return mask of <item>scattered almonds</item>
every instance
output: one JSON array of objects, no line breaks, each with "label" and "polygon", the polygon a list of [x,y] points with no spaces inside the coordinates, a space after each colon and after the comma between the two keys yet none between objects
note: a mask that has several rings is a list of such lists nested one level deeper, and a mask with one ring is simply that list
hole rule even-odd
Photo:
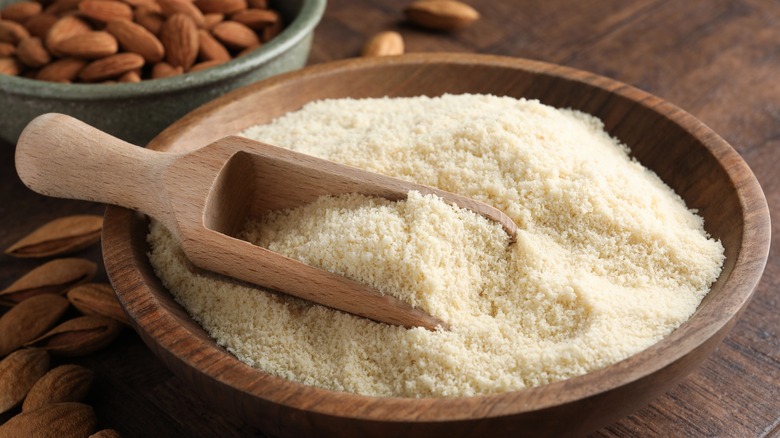
[{"label": "scattered almonds", "polygon": [[22,405],[22,412],[32,411],[53,403],[82,401],[88,393],[94,379],[94,372],[82,366],[71,364],[65,364],[52,369],[42,376],[30,389]]},{"label": "scattered almonds", "polygon": [[26,344],[26,346],[34,347],[49,351],[53,354],[72,357],[86,355],[103,348],[110,344],[118,335],[122,328],[122,324],[112,319],[99,316],[83,316],[65,321],[40,337]]},{"label": "scattered almonds", "polygon": [[0,362],[0,414],[5,412],[21,403],[32,387],[48,370],[50,358],[47,352],[36,349],[23,349],[10,354]]},{"label": "scattered almonds", "polygon": [[16,415],[0,427],[0,437],[32,437],[81,438],[87,436],[93,432],[96,426],[96,419],[93,407],[80,403],[68,402],[51,404],[38,409]]},{"label": "scattered almonds", "polygon": [[68,307],[68,300],[58,295],[50,294],[42,294],[25,300],[12,308],[0,317],[0,357],[3,357],[19,348],[25,344],[41,335],[54,326],[57,321],[62,317]]},{"label": "scattered almonds", "polygon": [[100,283],[91,283],[77,286],[67,292],[67,300],[77,309],[85,315],[105,316],[123,323],[129,326],[130,322],[122,308],[111,285]]},{"label": "scattered almonds", "polygon": [[[65,83],[76,82],[106,83],[137,82],[146,79],[163,78],[213,67],[245,54],[278,35],[284,25],[278,12],[268,8],[268,2],[263,0],[39,0],[14,3],[0,9],[0,74],[23,76],[27,78]],[[201,50],[202,32],[210,37]]]}]

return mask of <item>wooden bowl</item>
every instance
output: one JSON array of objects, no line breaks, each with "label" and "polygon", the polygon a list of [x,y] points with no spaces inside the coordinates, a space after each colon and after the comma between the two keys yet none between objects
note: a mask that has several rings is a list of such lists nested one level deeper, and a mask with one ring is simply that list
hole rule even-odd
[{"label": "wooden bowl", "polygon": [[147,220],[127,210],[111,207],[106,211],[103,246],[106,268],[122,302],[142,338],[176,375],[192,386],[216,408],[235,414],[269,434],[285,436],[493,436],[501,434],[564,436],[592,431],[640,408],[678,382],[717,346],[746,306],[763,272],[770,242],[767,202],[753,174],[733,148],[694,117],[658,98],[621,83],[589,73],[534,61],[481,55],[430,54],[376,59],[356,59],[320,65],[266,80],[224,96],[192,112],[155,138],[148,147],[158,150],[186,151],[297,109],[307,102],[325,98],[436,95],[447,93],[487,93],[537,99],[554,107],[572,107],[602,118],[608,131],[631,147],[635,157],[664,180],[705,218],[706,231],[722,241],[727,258],[721,275],[692,318],[659,343],[616,364],[585,375],[531,389],[488,396],[420,399],[368,397],[319,389],[275,377],[245,365],[216,344],[159,283],[147,259]]}]

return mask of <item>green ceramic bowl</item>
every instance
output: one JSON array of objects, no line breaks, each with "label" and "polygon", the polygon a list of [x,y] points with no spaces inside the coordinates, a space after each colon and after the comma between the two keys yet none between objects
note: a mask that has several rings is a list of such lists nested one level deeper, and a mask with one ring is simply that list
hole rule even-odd
[{"label": "green ceramic bowl", "polygon": [[[211,69],[169,78],[122,84],[62,84],[4,75],[0,75],[0,138],[14,145],[25,125],[36,116],[50,112],[65,113],[134,144],[143,145],[171,123],[198,106],[236,88],[280,73],[298,69],[306,63],[311,45],[313,30],[323,15],[326,0],[286,0],[273,3],[288,25],[281,33],[267,44],[247,55]],[[0,0],[0,7],[15,1]]]}]

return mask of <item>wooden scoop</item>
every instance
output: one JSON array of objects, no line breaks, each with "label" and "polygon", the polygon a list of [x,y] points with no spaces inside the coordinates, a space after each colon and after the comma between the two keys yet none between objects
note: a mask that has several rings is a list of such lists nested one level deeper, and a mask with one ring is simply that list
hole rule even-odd
[{"label": "wooden scoop", "polygon": [[408,327],[447,328],[446,323],[389,295],[384,295],[369,286],[300,262],[234,237],[251,217],[257,218],[270,211],[296,207],[312,202],[322,195],[356,193],[396,200],[405,199],[411,190],[438,195],[446,201],[479,213],[501,224],[510,236],[515,237],[516,226],[511,219],[497,209],[465,197],[346,166],[231,135],[190,153],[177,154],[157,152],[129,144],[66,115],[46,114],[31,121],[19,137],[15,157],[17,172],[24,183],[33,190],[48,196],[79,199],[118,205],[147,214],[163,223],[181,243],[184,252],[194,266],[377,321]]}]

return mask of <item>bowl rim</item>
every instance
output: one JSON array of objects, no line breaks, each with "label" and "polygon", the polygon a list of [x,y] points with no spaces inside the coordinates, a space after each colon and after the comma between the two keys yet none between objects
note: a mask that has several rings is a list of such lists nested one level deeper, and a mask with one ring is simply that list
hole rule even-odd
[{"label": "bowl rim", "polygon": [[[724,169],[736,190],[743,216],[743,235],[732,272],[722,287],[733,291],[720,309],[702,305],[693,316],[661,341],[619,362],[580,376],[536,387],[503,393],[467,397],[429,398],[374,397],[317,388],[270,375],[234,359],[230,367],[237,373],[254,372],[251,388],[247,389],[234,375],[221,368],[218,376],[208,375],[221,384],[259,399],[291,408],[325,415],[363,420],[400,422],[411,421],[436,422],[504,417],[538,411],[591,398],[644,378],[664,368],[670,367],[717,335],[724,335],[747,304],[758,284],[767,260],[770,242],[769,210],[761,187],[746,163],[730,145],[702,122],[669,102],[621,82],[577,69],[533,60],[492,55],[441,53],[427,53],[378,58],[359,58],[325,63],[273,77],[231,92],[191,112],[158,135],[148,146],[153,149],[162,149],[178,136],[186,135],[189,127],[230,103],[233,96],[248,95],[259,89],[271,89],[305,76],[328,75],[355,68],[380,68],[391,65],[449,64],[509,68],[533,74],[551,75],[626,98],[650,111],[660,112],[707,148],[721,163],[728,162],[730,167]],[[155,297],[134,266],[135,274],[130,282],[125,271],[119,285],[114,270],[132,263],[132,256],[103,249],[106,268],[123,305],[130,316],[137,330],[153,339],[151,332],[178,328],[186,331]],[[129,237],[130,210],[108,206],[103,241],[116,242],[118,237]],[[165,323],[156,323],[154,327],[139,327],[135,315],[150,311],[141,307],[151,301],[166,317]],[[162,349],[198,373],[202,373],[203,363],[195,363],[177,354],[177,342],[158,344],[152,350]],[[220,351],[226,355],[230,354],[212,340],[211,345],[200,342],[199,358],[208,361]],[[129,290],[131,294],[139,291],[146,294],[146,303],[125,296]],[[262,391],[263,386],[271,384],[283,390]],[[348,413],[340,409],[345,403],[352,408]],[[705,322],[699,325],[690,324],[693,320]],[[474,406],[490,406],[476,411]],[[290,397],[285,388],[297,395]]]},{"label": "bowl rim", "polygon": [[145,80],[137,83],[95,84],[84,83],[66,84],[6,75],[0,75],[0,91],[20,95],[38,96],[48,99],[83,101],[116,99],[121,98],[134,98],[179,91],[206,86],[249,72],[278,57],[296,45],[312,32],[323,16],[327,0],[302,0],[301,8],[291,23],[284,28],[275,38],[245,56],[234,58],[224,64],[200,71],[161,79]]}]

